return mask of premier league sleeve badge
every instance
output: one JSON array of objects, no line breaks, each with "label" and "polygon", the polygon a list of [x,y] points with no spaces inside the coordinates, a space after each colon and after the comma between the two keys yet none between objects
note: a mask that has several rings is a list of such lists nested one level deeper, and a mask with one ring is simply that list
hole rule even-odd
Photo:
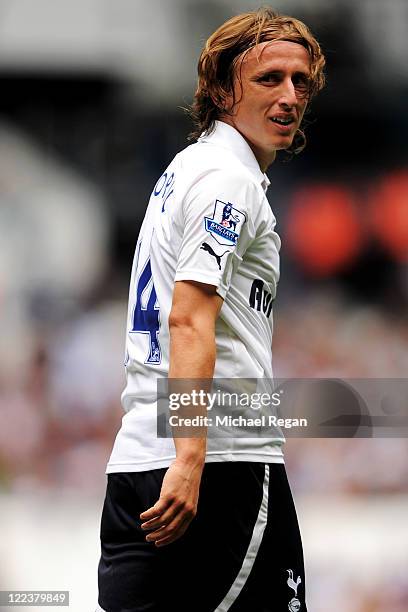
[{"label": "premier league sleeve badge", "polygon": [[234,207],[232,203],[228,202],[227,203],[217,199],[215,203],[214,211],[212,217],[204,217],[205,228],[219,244],[229,246],[235,246],[242,226],[246,220],[246,214]]}]

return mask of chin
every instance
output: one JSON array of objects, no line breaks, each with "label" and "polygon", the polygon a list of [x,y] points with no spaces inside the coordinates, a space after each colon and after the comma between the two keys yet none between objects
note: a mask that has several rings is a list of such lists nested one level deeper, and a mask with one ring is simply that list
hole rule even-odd
[{"label": "chin", "polygon": [[289,138],[291,139],[284,139],[286,140],[275,144],[274,147],[277,151],[280,150],[285,150],[292,146],[293,140],[293,138]]}]

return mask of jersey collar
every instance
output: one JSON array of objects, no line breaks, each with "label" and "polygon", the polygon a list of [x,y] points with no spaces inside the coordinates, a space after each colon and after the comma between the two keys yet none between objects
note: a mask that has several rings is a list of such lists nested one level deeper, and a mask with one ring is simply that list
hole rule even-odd
[{"label": "jersey collar", "polygon": [[214,130],[209,134],[203,133],[199,139],[199,142],[210,142],[222,147],[229,149],[245,166],[249,168],[252,173],[260,183],[265,193],[270,183],[266,174],[262,172],[252,150],[242,135],[235,128],[224,122],[216,120]]}]

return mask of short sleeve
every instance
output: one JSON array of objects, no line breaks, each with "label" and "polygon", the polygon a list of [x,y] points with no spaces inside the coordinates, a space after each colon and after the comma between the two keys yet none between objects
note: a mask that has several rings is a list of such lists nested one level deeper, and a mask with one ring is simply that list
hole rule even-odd
[{"label": "short sleeve", "polygon": [[249,176],[216,171],[205,174],[187,193],[183,202],[183,232],[178,257],[175,280],[193,280],[216,286],[218,294],[224,298],[230,284],[234,268],[243,256],[255,234],[251,215],[259,195],[257,188]]}]

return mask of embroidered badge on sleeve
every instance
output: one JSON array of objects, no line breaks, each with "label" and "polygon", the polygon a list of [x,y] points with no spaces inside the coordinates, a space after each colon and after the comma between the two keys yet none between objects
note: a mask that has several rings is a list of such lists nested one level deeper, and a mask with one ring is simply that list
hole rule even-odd
[{"label": "embroidered badge on sleeve", "polygon": [[215,203],[214,211],[212,217],[204,217],[205,228],[219,244],[229,246],[235,246],[242,226],[246,220],[246,214],[234,207],[232,203],[228,202],[226,203],[217,199]]}]

